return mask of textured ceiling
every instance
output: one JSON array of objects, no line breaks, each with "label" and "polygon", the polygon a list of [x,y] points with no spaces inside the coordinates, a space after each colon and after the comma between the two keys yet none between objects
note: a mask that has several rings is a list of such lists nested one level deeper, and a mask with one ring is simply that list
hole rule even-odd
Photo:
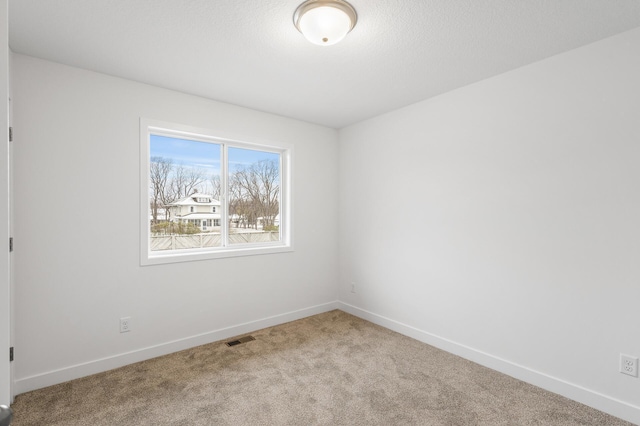
[{"label": "textured ceiling", "polygon": [[595,41],[640,26],[640,0],[349,0],[360,16],[357,25],[342,43],[328,47],[316,46],[305,40],[292,24],[292,16],[300,0],[9,0],[10,46],[15,52],[315,123],[339,128]]}]

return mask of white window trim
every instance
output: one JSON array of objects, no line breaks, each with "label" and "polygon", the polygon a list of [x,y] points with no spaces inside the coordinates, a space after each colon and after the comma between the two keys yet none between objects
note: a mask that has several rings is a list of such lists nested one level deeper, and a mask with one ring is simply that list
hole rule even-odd
[{"label": "white window trim", "polygon": [[[281,253],[293,251],[293,219],[292,215],[293,203],[292,197],[293,167],[293,145],[237,135],[231,135],[221,132],[179,124],[143,118],[140,119],[140,260],[142,266],[200,260]],[[229,144],[234,147],[276,152],[280,154],[281,187],[280,192],[280,242],[247,244],[208,248],[188,249],[151,252],[150,247],[150,234],[149,219],[150,215],[149,194],[150,134],[156,134],[215,143]],[[228,223],[226,204],[227,178],[226,147],[221,158],[221,185],[224,189],[220,201],[221,225]],[[223,234],[223,241],[227,241],[228,233],[228,226],[222,226]]]}]

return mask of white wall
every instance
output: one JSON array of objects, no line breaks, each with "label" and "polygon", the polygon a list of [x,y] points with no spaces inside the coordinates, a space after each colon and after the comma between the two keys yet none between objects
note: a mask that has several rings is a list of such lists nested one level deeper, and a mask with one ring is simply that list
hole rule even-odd
[{"label": "white wall", "polygon": [[9,359],[7,355],[9,351],[11,323],[10,318],[10,305],[9,254],[7,242],[9,238],[9,160],[8,123],[9,52],[8,43],[8,19],[7,8],[8,4],[6,0],[0,0],[0,144],[2,148],[0,154],[0,405],[8,405],[11,401],[10,379],[11,375]]},{"label": "white wall", "polygon": [[[337,274],[337,211],[325,208],[337,203],[337,134],[335,130],[23,56],[15,55],[13,59],[14,128],[17,134],[14,151],[15,175],[15,271],[16,389],[18,393],[153,356],[327,310],[335,307]],[[140,267],[139,193],[139,117],[178,123],[235,135],[283,142],[294,145],[294,252],[279,254]],[[119,334],[119,317],[132,316],[132,333]]]},{"label": "white wall", "polygon": [[[640,356],[640,121],[640,28],[343,129],[339,133],[340,190],[339,194],[340,252],[340,299],[348,310],[490,366],[636,422],[640,423],[640,379],[618,373],[619,353]],[[356,294],[351,293],[351,283],[356,282]]]}]

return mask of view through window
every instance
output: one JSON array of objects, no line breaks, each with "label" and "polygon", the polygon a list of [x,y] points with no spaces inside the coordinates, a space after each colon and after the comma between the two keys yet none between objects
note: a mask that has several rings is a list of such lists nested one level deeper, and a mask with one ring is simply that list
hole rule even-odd
[{"label": "view through window", "polygon": [[281,214],[283,199],[283,157],[287,150],[237,143],[211,138],[175,135],[165,130],[157,132],[150,129],[148,133],[147,181],[148,185],[148,217],[147,228],[148,256],[211,252],[275,246],[284,244],[282,222],[285,216]]}]

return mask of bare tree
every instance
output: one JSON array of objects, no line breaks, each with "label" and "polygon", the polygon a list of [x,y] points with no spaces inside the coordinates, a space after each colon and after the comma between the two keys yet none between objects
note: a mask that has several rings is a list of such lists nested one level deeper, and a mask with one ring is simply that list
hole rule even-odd
[{"label": "bare tree", "polygon": [[171,188],[173,201],[175,201],[185,197],[195,192],[199,186],[203,184],[205,180],[204,173],[198,169],[185,166],[181,164],[175,167],[171,181]]},{"label": "bare tree", "polygon": [[280,178],[279,173],[279,164],[274,160],[265,160],[253,164],[251,167],[253,173],[257,174],[259,183],[261,188],[260,195],[258,199],[259,216],[263,218],[263,226],[273,226],[279,211]]},{"label": "bare tree", "polygon": [[221,189],[221,181],[219,173],[213,173],[207,183],[208,187],[207,188],[208,193],[215,199],[218,200],[220,199]]},{"label": "bare tree", "polygon": [[[170,205],[176,201],[189,195],[195,192],[199,186],[205,182],[204,172],[199,169],[187,167],[183,165],[174,165],[172,159],[168,158],[153,156],[150,160],[150,205],[153,225],[158,223],[158,212],[163,208],[165,212],[165,219],[170,221]],[[219,183],[217,188],[219,193]]]},{"label": "bare tree", "polygon": [[150,158],[150,183],[151,197],[150,202],[152,218],[152,222],[157,225],[158,221],[158,210],[161,208],[166,208],[165,202],[167,201],[167,196],[170,190],[169,180],[173,166],[172,160],[156,156]]},{"label": "bare tree", "polygon": [[229,218],[230,225],[234,219],[237,223],[237,227],[242,227],[246,228],[248,224],[248,198],[244,192],[235,174],[230,176],[228,184],[229,190],[229,197],[228,205],[230,217]]},{"label": "bare tree", "polygon": [[279,212],[279,169],[277,161],[272,160],[263,160],[237,170],[231,175],[230,190],[230,210],[232,202],[236,214],[245,217],[249,225],[257,228],[258,218],[262,218],[264,226],[274,226],[275,218]]}]

